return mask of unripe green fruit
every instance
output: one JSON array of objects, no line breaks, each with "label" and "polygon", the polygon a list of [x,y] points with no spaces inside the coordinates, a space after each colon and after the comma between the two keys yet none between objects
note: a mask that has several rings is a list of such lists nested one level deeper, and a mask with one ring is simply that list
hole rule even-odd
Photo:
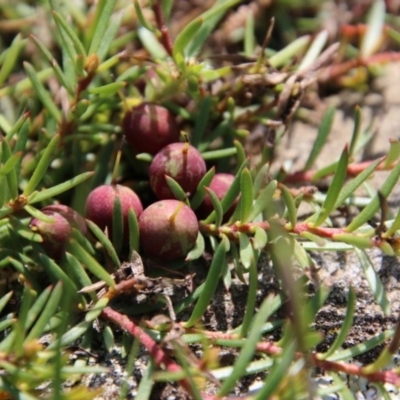
[{"label": "unripe green fruit", "polygon": [[127,111],[122,122],[122,129],[127,141],[137,153],[146,152],[154,155],[165,146],[179,140],[179,128],[172,113],[164,107],[154,104],[142,104]]},{"label": "unripe green fruit", "polygon": [[196,216],[192,210],[182,202],[170,199],[171,200],[164,200],[154,203],[144,210],[139,219],[140,243],[143,250],[151,256],[167,261],[179,260],[185,258],[189,252],[194,246],[197,239],[199,228]]},{"label": "unripe green fruit", "polygon": [[166,181],[165,177],[166,175],[177,181],[189,197],[193,195],[200,181],[206,172],[206,165],[204,160],[198,150],[187,143],[172,143],[163,148],[154,158],[149,168],[150,184],[154,192],[159,199],[173,199],[175,198]]},{"label": "unripe green fruit", "polygon": [[119,185],[103,185],[94,189],[89,195],[86,202],[85,214],[87,218],[95,223],[103,230],[107,227],[109,235],[112,236],[113,214],[114,206],[116,197],[119,196],[123,218],[124,230],[123,240],[126,242],[129,237],[128,214],[129,210],[132,208],[138,218],[144,209],[139,198],[133,190],[125,186]]}]

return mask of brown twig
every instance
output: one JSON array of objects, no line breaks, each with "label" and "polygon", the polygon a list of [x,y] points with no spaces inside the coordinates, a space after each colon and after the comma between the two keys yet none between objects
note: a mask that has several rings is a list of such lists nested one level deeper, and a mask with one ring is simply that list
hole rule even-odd
[{"label": "brown twig", "polygon": [[173,43],[170,35],[169,30],[165,22],[164,16],[162,10],[161,1],[157,0],[153,6],[152,7],[153,11],[155,15],[157,26],[161,33],[161,42],[168,54],[172,57],[173,53]]}]

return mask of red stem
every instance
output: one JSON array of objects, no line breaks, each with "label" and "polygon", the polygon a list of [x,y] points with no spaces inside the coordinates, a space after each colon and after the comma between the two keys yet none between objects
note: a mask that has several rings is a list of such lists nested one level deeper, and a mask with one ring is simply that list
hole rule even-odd
[{"label": "red stem", "polygon": [[170,56],[172,57],[173,53],[173,45],[172,40],[169,33],[168,27],[166,26],[164,17],[162,12],[161,1],[157,0],[153,6],[152,8],[155,15],[157,26],[161,33],[161,38],[162,44],[169,55]]}]

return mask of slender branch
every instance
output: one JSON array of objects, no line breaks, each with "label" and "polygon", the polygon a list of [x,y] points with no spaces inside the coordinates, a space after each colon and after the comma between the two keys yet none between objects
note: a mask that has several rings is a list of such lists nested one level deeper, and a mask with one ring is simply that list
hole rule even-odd
[{"label": "slender branch", "polygon": [[173,45],[171,37],[167,26],[165,22],[164,16],[162,11],[161,0],[157,0],[153,6],[152,7],[153,11],[155,15],[157,26],[161,33],[161,38],[162,44],[169,55],[172,57],[173,53]]}]

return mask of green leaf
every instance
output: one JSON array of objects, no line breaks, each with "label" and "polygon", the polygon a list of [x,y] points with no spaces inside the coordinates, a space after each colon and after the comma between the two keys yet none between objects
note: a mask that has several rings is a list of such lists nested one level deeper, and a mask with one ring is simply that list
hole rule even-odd
[{"label": "green leaf", "polygon": [[155,30],[155,28],[151,25],[150,25],[148,21],[145,17],[142,11],[142,8],[138,1],[139,0],[134,0],[133,2],[136,14],[140,24],[145,28],[150,31],[154,32]]},{"label": "green leaf", "polygon": [[116,195],[114,199],[113,209],[112,222],[112,232],[107,231],[109,235],[112,234],[112,243],[116,252],[119,253],[122,247],[123,238],[124,234],[124,222],[121,202],[119,192],[120,191],[116,190]]},{"label": "green leaf", "polygon": [[120,28],[121,20],[124,15],[124,11],[122,10],[115,15],[111,17],[108,23],[108,26],[101,40],[101,44],[98,49],[97,52],[100,61],[105,59],[108,53],[117,33]]},{"label": "green leaf", "polygon": [[215,166],[213,166],[203,177],[199,183],[195,192],[193,196],[190,201],[190,205],[192,209],[192,210],[196,210],[200,205],[204,199],[204,198],[206,194],[205,187],[208,187],[211,183],[212,179],[214,178],[215,172]]},{"label": "green leaf", "polygon": [[119,82],[115,82],[101,86],[90,88],[88,90],[89,93],[97,95],[101,95],[105,97],[111,96],[118,92],[119,91],[127,85],[127,82],[121,81],[117,81]]},{"label": "green leaf", "polygon": [[41,312],[39,317],[27,336],[24,343],[27,343],[32,340],[40,337],[44,333],[45,327],[51,317],[53,317],[57,310],[60,302],[63,291],[61,281],[59,281],[51,291],[50,297],[45,305],[44,309]]},{"label": "green leaf", "polygon": [[213,213],[215,213],[215,225],[217,228],[221,226],[223,219],[223,214],[224,214],[221,203],[219,199],[213,190],[209,188],[205,188],[206,191],[212,203],[214,209]]},{"label": "green leaf", "polygon": [[91,39],[90,48],[89,46],[88,54],[93,54],[97,53],[99,49],[108,26],[110,22],[111,16],[115,6],[117,0],[98,0],[96,12],[93,24],[91,24],[88,35]]},{"label": "green leaf", "polygon": [[263,250],[267,244],[268,242],[268,237],[267,233],[264,229],[259,226],[256,226],[254,236],[252,240],[253,242],[253,246],[255,250]]},{"label": "green leaf", "polygon": [[137,34],[143,46],[150,54],[153,59],[157,60],[161,60],[165,59],[168,55],[165,49],[161,44],[153,32],[149,30],[144,27],[140,26],[137,30]]},{"label": "green leaf", "polygon": [[358,175],[347,184],[343,187],[338,196],[337,200],[335,204],[334,209],[336,209],[342,205],[355,191],[361,184],[369,178],[376,169],[378,165],[382,162],[383,158],[374,161]]},{"label": "green leaf", "polygon": [[[61,14],[55,11],[52,11],[52,14],[61,36],[65,47],[68,49],[68,53],[72,61],[75,60],[77,55],[81,56],[86,57],[86,52],[83,45],[69,23],[65,19]],[[73,47],[69,44],[72,43]]]},{"label": "green leaf", "polygon": [[276,390],[280,385],[287,375],[290,366],[295,356],[296,345],[295,341],[291,341],[285,344],[282,354],[279,355],[279,358],[275,358],[274,363],[267,376],[262,387],[258,392],[254,400],[262,400],[266,399],[271,398]]},{"label": "green leaf", "polygon": [[203,255],[205,248],[205,241],[203,236],[199,231],[197,238],[194,248],[190,251],[185,260],[186,261],[191,261],[195,260],[199,258]]},{"label": "green leaf", "polygon": [[75,255],[80,261],[84,263],[89,270],[100,280],[104,281],[108,286],[113,287],[115,286],[115,282],[108,272],[98,263],[96,259],[89,254],[78,242],[72,239],[68,250],[71,254]]},{"label": "green leaf", "polygon": [[395,218],[394,220],[387,230],[387,231],[382,234],[383,239],[384,238],[388,238],[395,234],[400,228],[400,208],[399,208]]},{"label": "green leaf", "polygon": [[212,103],[212,96],[205,96],[200,103],[198,112],[195,119],[193,133],[191,137],[191,145],[197,148],[203,137],[206,130],[207,124],[209,120],[209,115],[211,111]]},{"label": "green leaf", "polygon": [[52,198],[71,189],[76,186],[80,184],[86,180],[94,175],[94,172],[86,172],[79,175],[67,181],[48,189],[41,190],[40,192],[33,192],[28,198],[28,204],[32,204]]},{"label": "green leaf", "polygon": [[345,181],[347,174],[347,170],[349,159],[348,148],[346,146],[340,158],[337,168],[336,172],[330,185],[328,190],[327,195],[317,219],[314,224],[315,227],[322,224],[334,209],[339,195]]},{"label": "green leaf", "polygon": [[51,350],[62,347],[65,347],[72,344],[86,333],[89,328],[91,328],[92,324],[86,321],[82,321],[61,336],[61,338],[51,343],[46,349]]},{"label": "green leaf", "polygon": [[201,27],[203,23],[203,18],[199,17],[199,18],[192,20],[178,35],[175,40],[173,48],[173,57],[176,63],[182,68],[184,68],[185,56],[186,56],[185,51],[186,48],[190,43],[195,35]]},{"label": "green leaf", "polygon": [[120,263],[116,250],[111,242],[104,233],[96,224],[89,220],[86,220],[87,225],[95,236],[103,246],[106,251],[110,257],[114,265],[115,270],[118,270],[120,267]]},{"label": "green leaf", "polygon": [[312,168],[316,159],[322,150],[325,145],[332,126],[335,112],[335,107],[330,107],[326,112],[322,120],[321,124],[319,128],[317,137],[314,143],[311,151],[307,161],[303,170],[308,170]]},{"label": "green leaf", "polygon": [[22,34],[17,34],[10,45],[7,50],[4,51],[4,60],[1,66],[0,71],[0,86],[1,88],[8,78],[15,67],[16,67],[18,58],[21,52],[25,46],[28,40],[21,38]]},{"label": "green leaf", "polygon": [[50,64],[53,69],[56,76],[60,83],[67,89],[68,93],[72,96],[74,95],[74,88],[70,83],[56,60],[51,53],[47,48],[37,37],[30,33],[30,37],[33,41],[39,50],[45,58]]},{"label": "green leaf", "polygon": [[[270,294],[263,302],[258,313],[256,315],[253,320],[247,337],[238,357],[237,358],[232,371],[228,378],[223,383],[218,393],[218,397],[223,397],[229,394],[239,380],[245,373],[246,369],[254,355],[256,351],[256,347],[260,340],[262,333],[262,327],[268,319],[272,313],[273,308],[270,304],[274,301],[274,297]],[[269,396],[262,398],[265,399],[269,397]]]},{"label": "green leaf", "polygon": [[245,314],[244,312],[243,320],[240,332],[240,336],[244,337],[248,334],[251,323],[254,315],[254,311],[256,307],[257,294],[258,278],[257,264],[258,260],[258,255],[259,253],[253,250],[254,258],[253,256],[253,261],[249,269],[249,278],[248,293],[246,301]]},{"label": "green leaf", "polygon": [[395,162],[399,160],[400,156],[400,141],[399,141],[395,139],[389,139],[390,143],[390,147],[388,153],[386,157],[385,162],[383,167],[386,168],[390,168]]},{"label": "green leaf", "polygon": [[291,225],[291,229],[295,227],[297,222],[297,211],[295,203],[292,195],[289,190],[285,185],[281,184],[280,183],[279,187],[282,193],[282,196],[286,206],[286,211],[289,221]]},{"label": "green leaf", "polygon": [[288,63],[289,60],[293,57],[298,56],[298,54],[303,52],[303,51],[308,45],[310,41],[311,37],[310,35],[306,35],[296,39],[284,48],[270,57],[269,56],[268,62],[271,66],[277,68],[284,65]]},{"label": "green leaf", "polygon": [[132,254],[133,251],[139,251],[139,246],[140,236],[138,220],[135,212],[131,207],[128,211],[128,215],[129,237],[129,254]]},{"label": "green leaf", "polygon": [[1,297],[0,302],[0,312],[1,314],[4,308],[12,297],[13,296],[13,292],[9,292]]},{"label": "green leaf", "polygon": [[51,259],[47,255],[39,254],[39,258],[41,262],[40,264],[44,269],[47,275],[53,278],[54,281],[61,281],[64,285],[70,292],[77,293],[77,288],[75,284],[67,274]]},{"label": "green leaf", "polygon": [[247,269],[248,269],[252,266],[251,265],[255,263],[255,253],[253,247],[249,238],[245,233],[241,232],[239,234],[239,246],[240,260],[243,266]]},{"label": "green leaf", "polygon": [[31,82],[36,94],[43,104],[46,110],[54,119],[58,124],[62,122],[62,115],[59,109],[53,101],[48,91],[44,87],[39,78],[33,66],[29,63],[25,61],[23,64],[25,70]]},{"label": "green leaf", "polygon": [[109,298],[105,297],[103,297],[96,302],[85,315],[85,321],[88,322],[92,322],[97,318],[98,318],[101,313],[108,304],[109,302]]},{"label": "green leaf", "polygon": [[186,47],[185,52],[188,57],[194,57],[198,54],[201,49],[203,45],[227,10],[240,2],[240,0],[217,0],[212,7],[199,16],[203,22],[202,26],[198,29],[197,34],[193,37],[191,41]]},{"label": "green leaf", "polygon": [[244,168],[241,173],[240,178],[240,219],[241,223],[249,222],[249,216],[251,215],[253,207],[253,186],[251,174],[248,168]]},{"label": "green leaf", "polygon": [[319,359],[328,359],[333,354],[343,345],[352,326],[353,322],[355,309],[356,299],[356,294],[354,289],[350,286],[347,298],[347,306],[345,318],[342,325],[340,330],[333,344],[329,347],[328,351],[318,356]]},{"label": "green leaf", "polygon": [[165,175],[165,179],[168,186],[177,200],[184,202],[186,205],[190,206],[190,203],[186,194],[186,193],[179,184],[176,180],[169,176]]},{"label": "green leaf", "polygon": [[237,151],[236,147],[230,147],[230,148],[215,150],[204,152],[203,151],[202,156],[205,161],[209,161],[218,159],[226,157],[230,157],[234,155],[236,155]]},{"label": "green leaf", "polygon": [[303,58],[298,68],[298,71],[305,71],[310,68],[314,65],[325,46],[328,38],[328,30],[323,30],[316,35],[307,52]]},{"label": "green leaf", "polygon": [[[247,168],[248,160],[246,160],[242,165],[230,187],[224,197],[221,201],[221,205],[224,213],[228,211],[233,204],[240,192],[240,181],[241,173],[246,166]],[[206,218],[205,223],[210,223],[214,221],[216,216],[215,211],[214,211]]]},{"label": "green leaf", "polygon": [[367,17],[367,29],[365,35],[363,36],[360,48],[360,55],[363,59],[372,55],[377,49],[379,45],[382,38],[385,19],[385,2],[381,0],[375,0],[372,5]]},{"label": "green leaf", "polygon": [[254,202],[252,210],[249,216],[248,220],[253,221],[258,216],[272,203],[272,199],[275,192],[278,186],[277,181],[274,180],[269,183],[260,193]]},{"label": "green leaf", "polygon": [[246,20],[244,36],[244,54],[248,57],[250,57],[254,55],[256,46],[255,30],[255,26],[254,15],[251,11],[247,16]]},{"label": "green leaf", "polygon": [[367,254],[363,250],[356,248],[355,251],[359,259],[361,268],[363,269],[364,275],[367,280],[375,300],[379,305],[384,313],[388,316],[391,312],[391,306],[389,301],[386,296],[384,287],[370,259]]},{"label": "green leaf", "polygon": [[[347,226],[346,231],[351,232],[358,228],[372,218],[374,214],[378,211],[380,206],[379,201],[378,195],[376,195],[367,206],[363,209],[359,215],[355,217],[351,223]],[[383,184],[380,189],[381,194],[386,198],[388,197],[398,181],[400,176],[400,162],[395,165],[395,166],[388,176]]]},{"label": "green leaf", "polygon": [[238,140],[234,140],[234,145],[236,149],[236,155],[237,165],[237,169],[239,169],[242,164],[246,161],[246,154],[244,149],[242,145]]},{"label": "green leaf", "polygon": [[362,112],[360,107],[356,105],[355,109],[354,122],[354,126],[349,149],[349,157],[353,157],[355,152],[358,141],[360,136],[361,128],[361,122]]},{"label": "green leaf", "polygon": [[54,157],[54,153],[59,141],[59,136],[57,133],[51,140],[47,146],[40,159],[31,178],[28,182],[26,187],[23,193],[25,196],[29,196],[36,188],[46,173],[48,168]]},{"label": "green leaf", "polygon": [[183,323],[184,327],[189,328],[196,324],[200,320],[210,303],[217,287],[221,273],[226,262],[226,255],[224,243],[220,242],[216,250],[203,288],[196,304],[188,321]]}]

